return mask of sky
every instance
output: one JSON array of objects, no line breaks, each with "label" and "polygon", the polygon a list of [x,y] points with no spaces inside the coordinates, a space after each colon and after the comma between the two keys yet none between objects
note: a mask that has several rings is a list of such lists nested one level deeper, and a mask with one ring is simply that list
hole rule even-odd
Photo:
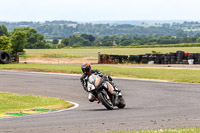
[{"label": "sky", "polygon": [[183,20],[200,21],[200,0],[0,0],[0,21],[47,21],[58,20],[81,21],[101,21],[105,20],[110,21],[116,20],[120,21],[125,20]]}]

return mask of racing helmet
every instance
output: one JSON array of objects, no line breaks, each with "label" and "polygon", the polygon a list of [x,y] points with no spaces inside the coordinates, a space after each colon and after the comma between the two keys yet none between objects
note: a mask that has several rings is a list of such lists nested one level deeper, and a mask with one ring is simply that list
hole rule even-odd
[{"label": "racing helmet", "polygon": [[89,75],[91,71],[91,65],[88,63],[83,63],[81,67],[83,73]]}]

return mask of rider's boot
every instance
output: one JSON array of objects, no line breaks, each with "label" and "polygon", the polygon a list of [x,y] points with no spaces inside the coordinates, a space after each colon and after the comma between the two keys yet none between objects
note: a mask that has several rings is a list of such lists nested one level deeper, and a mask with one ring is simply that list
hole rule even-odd
[{"label": "rider's boot", "polygon": [[95,96],[91,93],[89,93],[88,98],[90,102],[94,102],[96,100]]}]

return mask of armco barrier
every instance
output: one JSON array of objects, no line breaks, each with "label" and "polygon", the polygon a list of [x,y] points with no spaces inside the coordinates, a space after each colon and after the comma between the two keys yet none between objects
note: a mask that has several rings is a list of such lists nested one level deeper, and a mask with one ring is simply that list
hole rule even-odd
[{"label": "armco barrier", "polygon": [[189,64],[189,62],[193,61],[193,64],[200,64],[200,53],[186,53],[183,51],[175,51],[177,52],[172,52],[164,54],[156,53],[152,54],[148,53],[144,55],[113,55],[101,54],[99,53],[98,63],[101,64],[109,64],[126,63],[133,63],[138,64],[136,63],[145,64],[181,64]]}]

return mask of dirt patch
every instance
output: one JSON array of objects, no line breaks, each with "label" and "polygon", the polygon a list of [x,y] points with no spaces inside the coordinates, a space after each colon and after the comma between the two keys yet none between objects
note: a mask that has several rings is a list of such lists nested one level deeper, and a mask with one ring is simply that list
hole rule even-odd
[{"label": "dirt patch", "polygon": [[91,63],[98,63],[98,62],[97,58],[93,57],[75,58],[45,58],[39,57],[36,57],[32,58],[20,58],[19,61],[21,63],[31,63],[46,64],[67,64],[78,63],[82,63],[86,62]]}]

